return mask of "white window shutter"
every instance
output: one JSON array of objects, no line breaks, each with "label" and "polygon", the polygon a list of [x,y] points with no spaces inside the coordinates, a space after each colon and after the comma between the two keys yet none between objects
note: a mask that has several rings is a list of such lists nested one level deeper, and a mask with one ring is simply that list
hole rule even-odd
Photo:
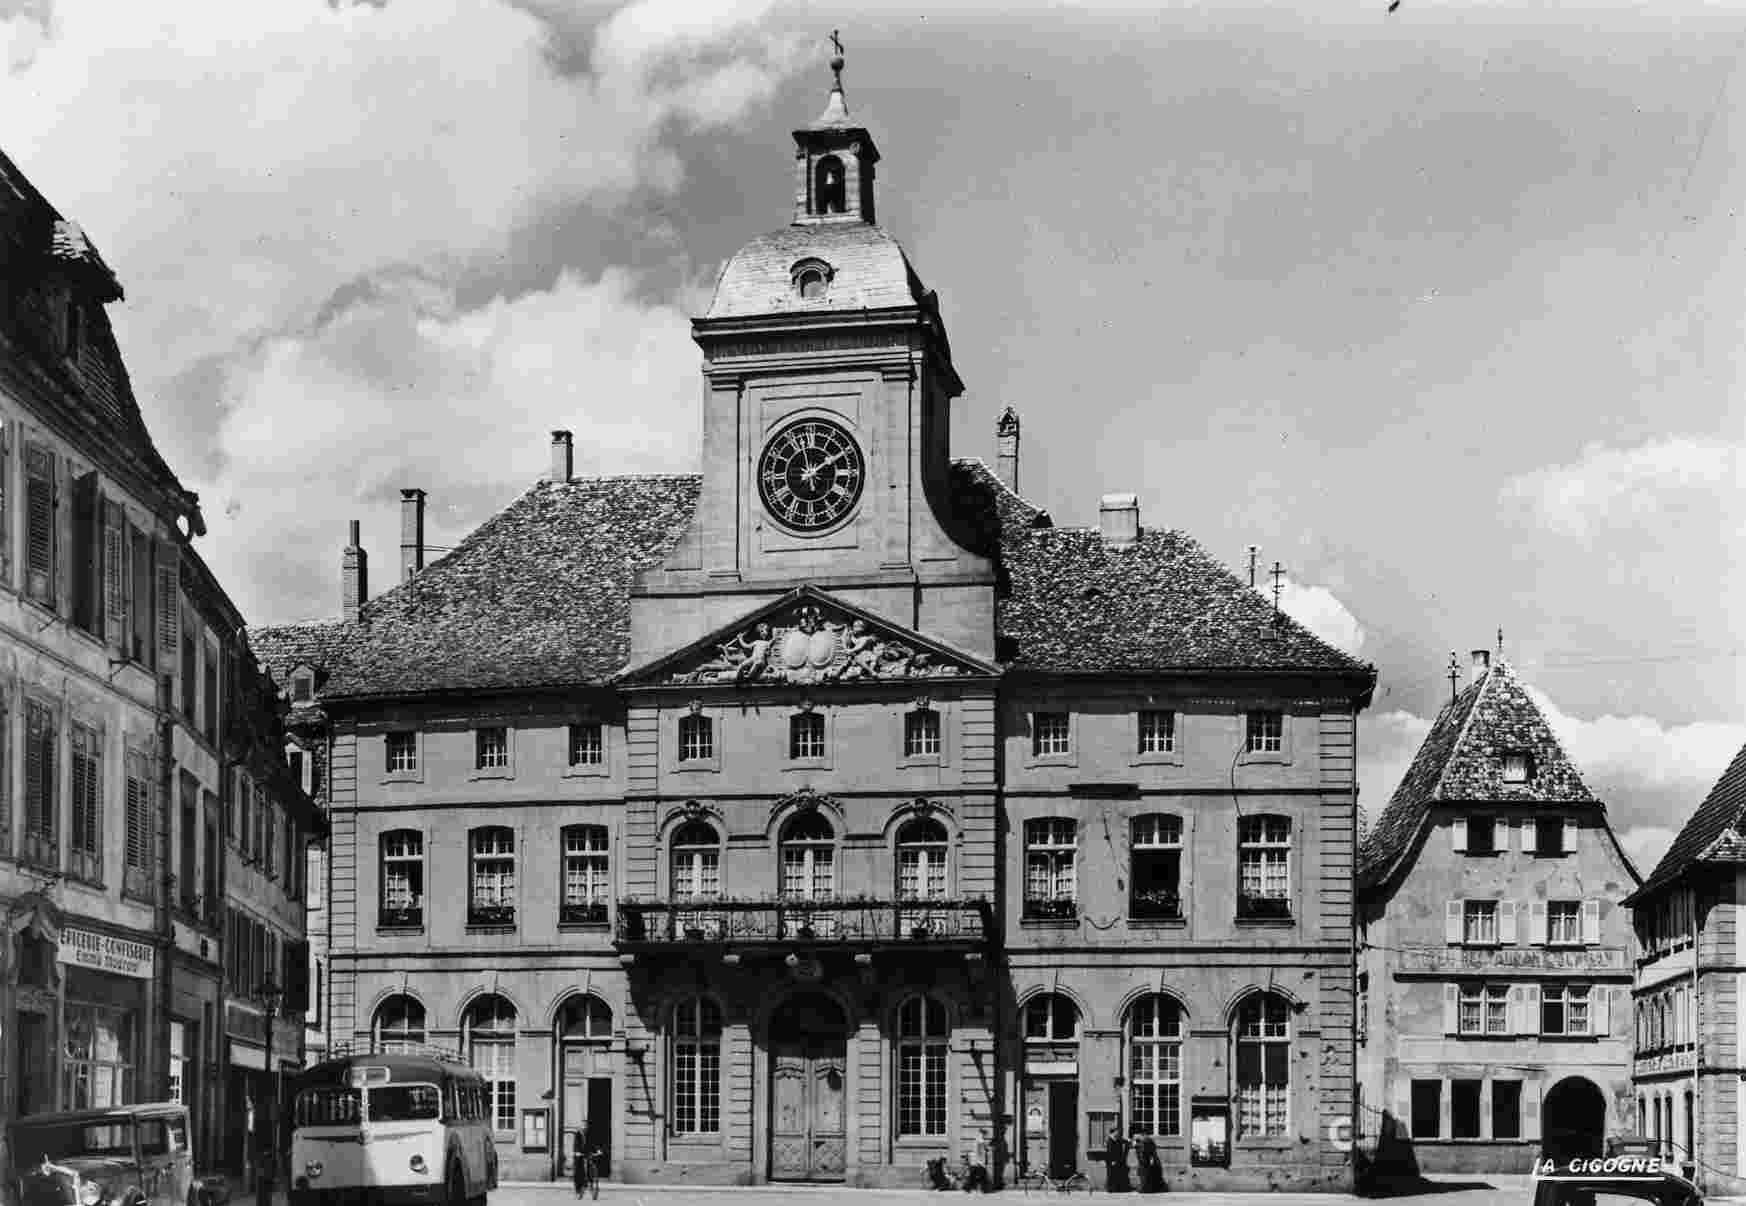
[{"label": "white window shutter", "polygon": [[1453,849],[1457,852],[1464,852],[1468,849],[1467,828],[1467,819],[1463,817],[1456,817],[1452,823]]},{"label": "white window shutter", "polygon": [[1523,1012],[1524,1004],[1524,990],[1521,985],[1509,987],[1507,998],[1506,1017],[1506,1026],[1509,1033],[1519,1034],[1524,1032]]},{"label": "white window shutter", "polygon": [[1611,1018],[1613,997],[1618,990],[1602,985],[1596,985],[1591,991],[1592,1000],[1591,1017],[1591,1033],[1599,1037],[1608,1037],[1611,1033]]},{"label": "white window shutter", "polygon": [[1525,851],[1525,830],[1523,818],[1517,817],[1506,822],[1512,836],[1508,839],[1511,849],[1517,852]]},{"label": "white window shutter", "polygon": [[1396,1081],[1393,1102],[1393,1110],[1394,1120],[1402,1135],[1410,1135],[1411,1127],[1411,1093],[1410,1082],[1403,1077]]},{"label": "white window shutter", "polygon": [[1513,901],[1501,901],[1498,907],[1499,923],[1499,939],[1501,945],[1515,945],[1517,941],[1517,904]]},{"label": "white window shutter", "polygon": [[1524,985],[1524,993],[1522,1027],[1520,1034],[1536,1034],[1540,1033],[1541,1013],[1541,987],[1537,984]]},{"label": "white window shutter", "polygon": [[1566,817],[1562,819],[1561,828],[1561,852],[1567,854],[1574,853],[1576,848],[1576,826],[1573,818]]},{"label": "white window shutter", "polygon": [[1548,941],[1548,926],[1547,903],[1541,899],[1530,902],[1529,943],[1536,945],[1546,945]]},{"label": "white window shutter", "polygon": [[1444,1001],[1443,1005],[1444,1025],[1445,1034],[1454,1034],[1458,1032],[1459,991],[1457,984],[1447,982],[1444,986]]},{"label": "white window shutter", "polygon": [[1586,899],[1582,902],[1581,923],[1581,936],[1584,944],[1592,945],[1600,943],[1600,907],[1601,903],[1599,899]]},{"label": "white window shutter", "polygon": [[1539,1080],[1526,1080],[1523,1085],[1522,1102],[1523,1139],[1533,1141],[1542,1139],[1540,1121],[1540,1096],[1542,1085]]},{"label": "white window shutter", "polygon": [[1458,945],[1462,942],[1463,934],[1463,920],[1464,902],[1458,899],[1446,902],[1446,942],[1451,945]]}]

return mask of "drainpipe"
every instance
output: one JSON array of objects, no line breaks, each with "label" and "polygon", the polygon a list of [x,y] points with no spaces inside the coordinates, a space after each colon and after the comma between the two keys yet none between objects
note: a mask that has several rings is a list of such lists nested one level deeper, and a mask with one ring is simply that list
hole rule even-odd
[{"label": "drainpipe", "polygon": [[1700,1071],[1703,1053],[1703,1031],[1701,1025],[1699,962],[1699,943],[1700,925],[1699,921],[1698,888],[1694,881],[1691,922],[1693,965],[1691,1034],[1693,1039],[1692,1106],[1687,1138],[1687,1158],[1692,1164],[1694,1181],[1700,1177],[1700,1168],[1696,1155],[1697,1138],[1700,1133],[1697,1120],[1700,1107]]},{"label": "drainpipe", "polygon": [[155,1028],[158,1057],[152,1072],[162,1089],[153,1095],[163,1100],[168,1094],[172,998],[172,955],[174,948],[174,931],[171,910],[171,890],[174,880],[171,857],[171,823],[174,815],[173,792],[173,679],[168,673],[158,676],[158,755],[160,804],[159,831],[160,865],[163,870],[159,878],[156,917],[159,941],[158,1006]]}]

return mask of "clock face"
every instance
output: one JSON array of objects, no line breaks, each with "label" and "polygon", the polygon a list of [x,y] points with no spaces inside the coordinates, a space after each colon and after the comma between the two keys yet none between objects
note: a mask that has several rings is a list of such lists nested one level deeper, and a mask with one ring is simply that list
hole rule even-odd
[{"label": "clock face", "polygon": [[840,425],[826,420],[810,419],[791,424],[771,438],[758,461],[759,491],[766,509],[783,526],[799,532],[812,532],[831,527],[845,517],[861,496],[866,471],[859,447]]}]

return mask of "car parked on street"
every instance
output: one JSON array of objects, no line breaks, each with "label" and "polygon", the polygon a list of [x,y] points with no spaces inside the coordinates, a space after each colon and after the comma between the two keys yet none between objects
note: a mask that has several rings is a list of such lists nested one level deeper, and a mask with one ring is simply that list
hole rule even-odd
[{"label": "car parked on street", "polygon": [[5,1131],[11,1168],[6,1170],[9,1200],[19,1206],[199,1206],[187,1108],[176,1103],[152,1103],[102,1109],[31,1115],[9,1121]]},{"label": "car parked on street", "polygon": [[1695,1185],[1657,1157],[1632,1154],[1621,1154],[1604,1157],[1586,1157],[1538,1167],[1535,1172],[1533,1206],[1702,1206],[1703,1200]]}]

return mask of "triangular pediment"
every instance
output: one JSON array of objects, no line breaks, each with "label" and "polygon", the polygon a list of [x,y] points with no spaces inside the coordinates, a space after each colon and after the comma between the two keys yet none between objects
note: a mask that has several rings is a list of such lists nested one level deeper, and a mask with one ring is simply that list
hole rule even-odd
[{"label": "triangular pediment", "polygon": [[752,687],[778,684],[827,685],[998,676],[998,667],[847,603],[811,586],[803,586],[674,652],[619,674],[617,681],[628,686],[701,685]]}]

